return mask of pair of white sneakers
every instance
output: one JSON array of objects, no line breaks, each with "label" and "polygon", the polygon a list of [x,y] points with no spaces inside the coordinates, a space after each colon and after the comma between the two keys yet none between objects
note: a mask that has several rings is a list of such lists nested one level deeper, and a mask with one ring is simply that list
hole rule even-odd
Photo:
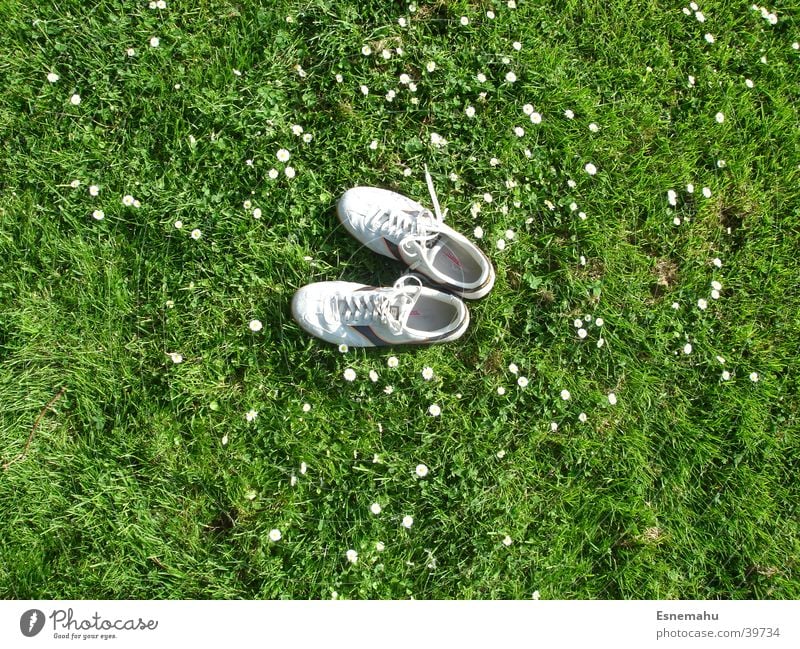
[{"label": "pair of white sneakers", "polygon": [[344,281],[332,281],[309,284],[297,291],[292,300],[292,316],[305,331],[328,342],[356,347],[369,347],[454,341],[462,336],[469,324],[469,312],[461,298],[478,299],[486,295],[494,285],[495,273],[490,260],[477,246],[445,223],[427,167],[425,173],[434,211],[396,192],[374,187],[355,187],[345,192],[338,202],[337,214],[344,227],[361,243],[375,252],[403,262],[412,273],[401,276],[392,287],[379,287]]}]

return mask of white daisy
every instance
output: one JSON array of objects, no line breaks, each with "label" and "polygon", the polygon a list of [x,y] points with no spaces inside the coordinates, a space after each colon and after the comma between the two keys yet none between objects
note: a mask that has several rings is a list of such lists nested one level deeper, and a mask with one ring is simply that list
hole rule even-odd
[{"label": "white daisy", "polygon": [[278,178],[279,173],[276,168],[271,168],[268,173],[269,178],[273,179],[273,180]]},{"label": "white daisy", "polygon": [[73,94],[70,99],[70,103],[77,106],[81,103],[81,99],[80,95],[76,94]]},{"label": "white daisy", "polygon": [[595,325],[598,327],[602,327],[604,325],[604,321],[602,318],[598,317],[595,321]]},{"label": "white daisy", "polygon": [[183,362],[183,357],[180,353],[174,352],[168,354],[174,364],[179,364]]},{"label": "white daisy", "polygon": [[257,417],[258,413],[259,412],[251,408],[246,414],[246,418],[247,422],[253,422]]},{"label": "white daisy", "polygon": [[422,371],[422,376],[425,380],[429,380],[433,377],[434,373],[433,369],[430,367],[424,367]]},{"label": "white daisy", "polygon": [[416,475],[420,478],[424,478],[428,475],[429,471],[428,467],[424,464],[418,464],[415,469]]},{"label": "white daisy", "polygon": [[722,266],[722,261],[718,258],[716,258],[712,260],[713,265],[717,267],[717,268],[721,268]]},{"label": "white daisy", "polygon": [[439,405],[435,404],[431,404],[428,409],[429,414],[434,417],[438,417],[441,413],[441,409]]},{"label": "white daisy", "polygon": [[687,342],[684,347],[683,349],[683,353],[687,355],[691,353],[693,348],[691,344]]},{"label": "white daisy", "polygon": [[358,552],[352,549],[348,549],[346,552],[346,560],[353,564],[357,563],[358,559]]},{"label": "white daisy", "polygon": [[525,134],[525,130],[521,127],[517,126],[513,128],[514,132],[517,137],[523,137]]},{"label": "white daisy", "polygon": [[302,411],[305,413],[309,412],[311,409],[311,405],[308,403],[304,403],[302,407]]},{"label": "white daisy", "polygon": [[568,400],[572,397],[569,391],[565,389],[563,389],[560,394],[562,400]]},{"label": "white daisy", "polygon": [[497,240],[496,245],[497,249],[501,251],[505,249],[506,245],[506,241],[501,238]]},{"label": "white daisy", "polygon": [[508,367],[509,372],[510,372],[515,375],[517,374],[519,370],[518,366],[514,363],[510,363]]},{"label": "white daisy", "polygon": [[535,111],[531,113],[530,117],[530,121],[534,124],[540,124],[542,121],[542,117],[540,113]]},{"label": "white daisy", "polygon": [[568,109],[567,108],[564,112],[564,116],[568,119],[573,119],[574,117],[574,113],[572,110]]},{"label": "white daisy", "polygon": [[127,48],[126,50],[126,54],[128,57],[132,57],[135,56],[135,49],[133,48]]},{"label": "white daisy", "polygon": [[713,35],[707,32],[704,36],[705,40],[709,43],[712,44],[716,41]]},{"label": "white daisy", "polygon": [[691,182],[686,185],[686,189],[687,193],[691,194],[694,193],[694,186]]},{"label": "white daisy", "polygon": [[506,73],[505,78],[508,83],[514,83],[517,79],[516,74],[512,71],[510,71]]},{"label": "white daisy", "polygon": [[592,122],[593,123],[590,123],[588,127],[591,132],[595,133],[599,131],[599,128],[597,124]]},{"label": "white daisy", "polygon": [[717,112],[715,116],[715,119],[717,123],[723,123],[725,119],[725,115],[721,112]]},{"label": "white daisy", "polygon": [[474,229],[474,233],[473,233],[475,238],[479,239],[483,237],[484,233],[483,229],[479,226],[478,226]]},{"label": "white daisy", "polygon": [[346,381],[351,382],[355,380],[356,376],[355,372],[352,368],[348,368],[344,370],[343,376]]},{"label": "white daisy", "polygon": [[712,191],[707,187],[703,187],[702,192],[703,196],[706,198],[710,198],[712,195]]},{"label": "white daisy", "polygon": [[260,331],[263,327],[262,322],[256,319],[254,319],[249,322],[249,327],[251,331],[256,332]]},{"label": "white daisy", "polygon": [[183,225],[183,222],[180,220],[176,220],[173,225],[177,229],[182,229]]},{"label": "white daisy", "polygon": [[588,162],[585,166],[585,171],[590,175],[594,175],[597,173],[597,169],[594,164]]},{"label": "white daisy", "polygon": [[601,348],[604,346],[605,342],[604,338],[600,337],[598,339],[596,344],[597,348]]},{"label": "white daisy", "polygon": [[259,208],[255,208],[252,213],[253,218],[257,220],[261,218],[262,214],[262,210]]},{"label": "white daisy", "polygon": [[367,56],[371,55],[372,51],[370,46],[368,45],[364,45],[361,49],[361,51],[362,55]]},{"label": "white daisy", "polygon": [[387,385],[386,387],[385,385],[384,392],[385,394],[390,395],[392,394],[394,390],[392,386],[391,385]]},{"label": "white daisy", "polygon": [[526,388],[529,382],[527,378],[523,376],[519,376],[521,377],[518,377],[517,382],[518,386],[522,388]]},{"label": "white daisy", "polygon": [[390,368],[394,368],[398,367],[399,363],[398,357],[392,356],[387,359],[387,366]]},{"label": "white daisy", "polygon": [[381,513],[382,509],[381,505],[379,503],[375,502],[370,506],[370,511],[375,515],[377,515]]},{"label": "white daisy", "polygon": [[296,173],[295,169],[291,166],[287,166],[284,171],[285,174],[287,178],[291,179],[295,177]]},{"label": "white daisy", "polygon": [[190,237],[195,240],[199,240],[201,238],[202,234],[201,230],[196,228],[192,230]]},{"label": "white daisy", "polygon": [[402,524],[406,529],[410,529],[413,525],[414,521],[413,517],[409,515],[405,515],[402,520]]},{"label": "white daisy", "polygon": [[497,389],[497,394],[500,396],[502,396],[506,394],[506,389],[502,386],[498,386]]},{"label": "white daisy", "polygon": [[272,529],[269,533],[269,538],[272,542],[276,542],[280,541],[282,537],[282,532],[278,529]]},{"label": "white daisy", "polygon": [[585,423],[587,420],[587,415],[583,412],[581,412],[578,416],[578,418],[581,423]]},{"label": "white daisy", "polygon": [[513,542],[510,536],[506,535],[502,541],[503,545],[507,546],[506,547],[510,546]]},{"label": "white daisy", "polygon": [[558,424],[555,422],[551,422],[550,424],[550,428],[551,432],[556,432],[558,429]]},{"label": "white daisy", "polygon": [[286,162],[290,159],[291,155],[289,151],[283,148],[282,148],[277,151],[276,155],[277,159],[281,162]]},{"label": "white daisy", "polygon": [[672,206],[676,206],[677,204],[677,195],[675,191],[671,189],[667,192],[668,203]]},{"label": "white daisy", "polygon": [[374,383],[378,381],[379,376],[375,370],[370,370],[368,374],[370,381]]},{"label": "white daisy", "polygon": [[730,372],[726,370],[723,370],[721,377],[723,381],[727,381],[730,380],[731,376]]},{"label": "white daisy", "polygon": [[706,309],[708,305],[706,300],[702,298],[701,298],[699,299],[698,300],[697,305],[699,309],[704,310]]},{"label": "white daisy", "polygon": [[759,377],[758,373],[754,372],[752,372],[749,376],[750,380],[753,382],[758,382],[759,378]]},{"label": "white daisy", "polygon": [[467,16],[463,16],[460,18],[460,22],[462,26],[466,26],[469,24],[469,20]]},{"label": "white daisy", "polygon": [[432,61],[430,61],[426,64],[426,68],[427,72],[432,73],[435,71],[436,67],[436,63]]},{"label": "white daisy", "polygon": [[487,79],[486,75],[482,73],[478,73],[476,76],[478,82],[481,83],[485,83]]},{"label": "white daisy", "polygon": [[612,392],[607,395],[607,397],[610,405],[616,405],[617,403],[617,399],[616,394]]},{"label": "white daisy", "polygon": [[99,210],[94,210],[92,213],[93,218],[97,220],[103,220],[105,215],[103,211],[98,209]]},{"label": "white daisy", "polygon": [[160,39],[159,38],[155,36],[151,38],[149,42],[151,47],[155,48],[159,47],[160,43]]}]

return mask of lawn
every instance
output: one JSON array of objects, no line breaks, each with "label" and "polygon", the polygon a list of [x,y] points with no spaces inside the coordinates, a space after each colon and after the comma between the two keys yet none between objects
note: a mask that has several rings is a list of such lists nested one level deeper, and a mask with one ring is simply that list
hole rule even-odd
[{"label": "lawn", "polygon": [[[798,357],[800,214],[800,13],[788,0],[762,10],[744,2],[703,2],[699,9],[664,0],[518,0],[514,2],[241,1],[93,2],[8,0],[0,5],[0,523],[0,596],[8,598],[800,598],[800,361]],[[338,225],[335,200],[350,186],[375,184],[428,204],[426,164],[450,225],[476,241],[494,262],[498,282],[488,297],[470,303],[471,327],[456,344],[345,351],[306,335],[290,317],[293,292],[309,282],[339,279],[391,286],[405,268],[362,247]]]}]

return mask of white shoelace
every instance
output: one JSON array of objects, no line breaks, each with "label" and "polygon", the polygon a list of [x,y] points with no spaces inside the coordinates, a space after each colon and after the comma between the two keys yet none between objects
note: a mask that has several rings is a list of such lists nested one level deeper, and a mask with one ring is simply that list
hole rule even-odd
[{"label": "white shoelace", "polygon": [[[397,280],[390,291],[378,293],[371,292],[353,293],[342,296],[333,296],[332,301],[333,313],[339,315],[340,321],[351,322],[356,322],[360,325],[367,325],[371,322],[377,320],[387,325],[395,333],[400,333],[406,325],[409,316],[421,293],[422,283],[415,275],[405,275]],[[409,280],[417,285],[409,287]]]},{"label": "white shoelace", "polygon": [[430,173],[426,165],[424,166],[426,182],[434,209],[432,214],[429,210],[425,210],[430,216],[428,223],[403,211],[390,210],[388,211],[381,209],[370,218],[373,223],[395,235],[401,237],[399,245],[403,246],[412,241],[417,241],[424,247],[438,237],[447,212],[442,213]]}]

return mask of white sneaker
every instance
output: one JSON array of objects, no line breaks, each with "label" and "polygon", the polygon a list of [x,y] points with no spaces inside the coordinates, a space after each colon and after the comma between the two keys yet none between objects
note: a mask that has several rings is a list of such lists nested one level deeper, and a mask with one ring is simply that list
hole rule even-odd
[{"label": "white sneaker", "polygon": [[307,332],[328,342],[356,347],[368,347],[407,344],[421,344],[454,341],[465,332],[469,323],[469,314],[465,304],[456,296],[423,286],[414,276],[403,276],[391,287],[376,287],[353,282],[335,281],[313,283],[300,288],[292,299],[292,314],[297,323]]},{"label": "white sneaker", "polygon": [[375,252],[405,262],[411,270],[421,274],[436,286],[470,299],[477,299],[486,295],[494,285],[495,273],[490,260],[474,243],[444,223],[444,216],[441,212],[430,175],[426,167],[426,180],[434,207],[433,213],[418,203],[396,192],[374,187],[355,187],[345,192],[338,202],[337,211],[340,221],[355,238]]}]

